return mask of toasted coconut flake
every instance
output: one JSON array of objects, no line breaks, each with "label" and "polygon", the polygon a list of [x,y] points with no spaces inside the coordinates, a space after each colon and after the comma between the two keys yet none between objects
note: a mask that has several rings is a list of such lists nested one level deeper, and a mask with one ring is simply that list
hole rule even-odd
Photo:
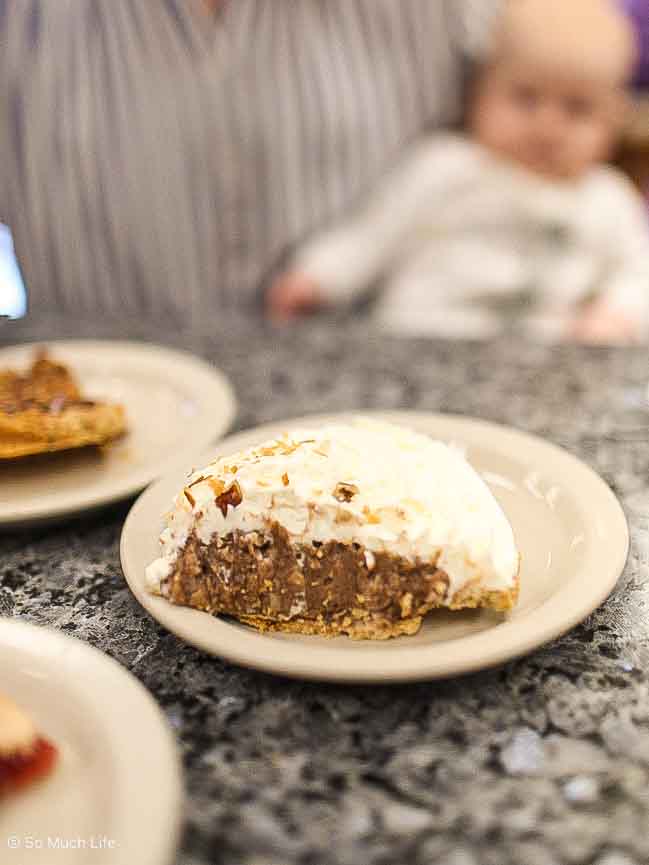
[{"label": "toasted coconut flake", "polygon": [[380,517],[377,513],[373,512],[366,506],[363,509],[363,513],[365,517],[367,524],[374,525],[379,524],[381,521]]},{"label": "toasted coconut flake", "polygon": [[225,483],[221,479],[212,477],[208,482],[216,497],[219,497],[225,490]]},{"label": "toasted coconut flake", "polygon": [[340,502],[349,502],[360,492],[357,486],[353,484],[345,482],[339,482],[336,486],[332,494],[335,499]]},{"label": "toasted coconut flake", "polygon": [[228,506],[235,508],[242,502],[243,498],[241,489],[237,481],[236,481],[216,498],[216,503],[225,518],[227,515],[227,510]]}]

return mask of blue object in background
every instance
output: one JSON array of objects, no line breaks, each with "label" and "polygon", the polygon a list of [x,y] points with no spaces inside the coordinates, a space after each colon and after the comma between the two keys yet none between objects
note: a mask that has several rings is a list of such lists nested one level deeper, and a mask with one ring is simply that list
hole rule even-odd
[{"label": "blue object in background", "polygon": [[0,317],[19,318],[24,316],[26,312],[26,291],[14,250],[12,235],[8,227],[0,223]]}]

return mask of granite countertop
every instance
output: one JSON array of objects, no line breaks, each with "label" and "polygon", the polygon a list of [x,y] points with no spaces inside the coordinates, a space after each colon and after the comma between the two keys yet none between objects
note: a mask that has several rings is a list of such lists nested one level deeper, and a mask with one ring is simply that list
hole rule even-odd
[{"label": "granite countertop", "polygon": [[[321,322],[282,332],[251,324],[187,333],[124,324],[110,334],[137,336],[196,349],[230,374],[241,402],[236,428],[307,412],[373,408],[409,408],[466,413],[509,424],[546,437],[584,459],[608,481],[622,501],[630,523],[633,544],[624,577],[608,602],[566,637],[536,653],[495,670],[451,681],[396,687],[343,687],[295,682],[236,668],[188,647],[157,625],[134,601],[121,576],[117,543],[128,504],[65,526],[0,536],[0,614],[59,628],[107,652],[131,671],[155,696],[176,732],[184,763],[187,792],[186,823],[177,865],[401,865],[647,865],[649,861],[649,445],[648,360],[646,350],[553,349],[514,342],[486,345],[386,339],[359,324]],[[0,325],[0,343],[72,331],[68,326]]]}]

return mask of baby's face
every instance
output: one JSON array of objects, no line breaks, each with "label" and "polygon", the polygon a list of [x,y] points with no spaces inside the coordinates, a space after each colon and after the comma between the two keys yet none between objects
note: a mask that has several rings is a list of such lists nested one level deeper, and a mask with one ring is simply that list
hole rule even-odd
[{"label": "baby's face", "polygon": [[484,72],[478,85],[471,120],[472,133],[485,147],[538,173],[554,179],[574,179],[608,156],[617,135],[623,97],[616,88],[598,81],[578,80],[546,70],[526,69],[523,64],[500,63]]}]

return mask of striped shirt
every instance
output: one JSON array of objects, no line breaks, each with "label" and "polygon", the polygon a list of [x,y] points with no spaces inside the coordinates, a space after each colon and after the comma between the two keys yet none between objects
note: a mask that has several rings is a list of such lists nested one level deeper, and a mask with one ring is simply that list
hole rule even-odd
[{"label": "striped shirt", "polygon": [[410,140],[424,129],[456,123],[461,109],[463,59],[478,49],[492,17],[497,0],[228,0],[214,17],[207,14],[199,0],[0,0],[0,220],[11,227],[33,314],[128,315],[190,323],[194,317],[223,316],[258,305],[264,285],[292,245],[338,216],[367,190]]}]

